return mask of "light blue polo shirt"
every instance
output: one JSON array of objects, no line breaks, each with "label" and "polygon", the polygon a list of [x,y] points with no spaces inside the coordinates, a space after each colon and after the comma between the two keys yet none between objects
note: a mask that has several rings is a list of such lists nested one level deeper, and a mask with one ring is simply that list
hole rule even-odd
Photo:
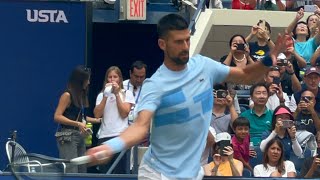
[{"label": "light blue polo shirt", "polygon": [[299,42],[295,41],[294,44],[295,51],[302,57],[305,59],[308,64],[310,64],[311,57],[312,57],[317,47],[317,45],[314,38],[310,38],[305,42]]},{"label": "light blue polo shirt", "polygon": [[213,100],[213,84],[223,82],[229,73],[230,68],[209,58],[199,55],[190,58],[186,68],[181,71],[172,71],[163,64],[158,69],[151,78],[145,80],[141,93],[141,99],[138,105],[138,111],[147,110],[155,113],[152,124],[151,143],[149,148],[144,156],[144,161],[152,168],[170,178],[192,178],[196,177],[200,169],[200,159],[205,147],[209,127],[210,123]]}]

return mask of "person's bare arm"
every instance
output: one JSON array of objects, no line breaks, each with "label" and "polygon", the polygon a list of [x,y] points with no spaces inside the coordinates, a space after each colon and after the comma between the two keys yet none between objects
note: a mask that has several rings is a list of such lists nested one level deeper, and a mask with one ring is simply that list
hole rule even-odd
[{"label": "person's bare arm", "polygon": [[284,5],[281,1],[282,0],[276,0],[276,4],[280,12],[281,11],[285,11],[286,9],[285,3]]},{"label": "person's bare arm", "polygon": [[122,118],[126,118],[128,115],[130,111],[132,104],[126,102],[122,102],[124,101],[120,98],[120,94],[119,94],[114,95],[116,96],[116,101],[118,110],[121,117]]},{"label": "person's bare arm", "polygon": [[96,105],[94,109],[94,117],[97,118],[101,118],[103,115],[106,103],[108,97],[104,97],[102,94],[103,98],[100,103],[101,104]]},{"label": "person's bare arm", "polygon": [[251,8],[256,9],[257,1],[258,0],[248,0],[249,3]]},{"label": "person's bare arm", "polygon": [[316,61],[317,59],[320,55],[320,48],[318,48],[314,53],[312,57],[311,58],[310,62],[312,66],[316,66]]},{"label": "person's bare arm", "polygon": [[[303,18],[304,14],[304,10],[302,8],[297,12],[296,16],[286,29],[285,32],[289,34],[291,34],[292,33],[295,26],[299,21],[299,20]],[[288,8],[291,7],[290,3],[294,3],[294,1],[286,1],[287,3],[286,7]],[[288,4],[289,2],[289,6]]]}]

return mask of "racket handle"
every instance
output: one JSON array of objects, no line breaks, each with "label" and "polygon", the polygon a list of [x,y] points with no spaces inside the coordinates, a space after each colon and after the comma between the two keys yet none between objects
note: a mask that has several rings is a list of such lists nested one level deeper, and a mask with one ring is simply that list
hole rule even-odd
[{"label": "racket handle", "polygon": [[75,158],[74,158],[70,160],[70,163],[78,165],[86,164],[92,162],[94,156],[97,160],[101,161],[104,160],[108,158],[109,157],[105,156],[105,152],[103,151],[99,151],[101,152],[97,152],[92,155],[88,155]]}]

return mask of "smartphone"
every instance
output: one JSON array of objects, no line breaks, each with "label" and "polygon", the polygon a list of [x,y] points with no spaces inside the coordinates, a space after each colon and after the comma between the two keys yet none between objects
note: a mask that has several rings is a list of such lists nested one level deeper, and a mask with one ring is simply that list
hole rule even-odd
[{"label": "smartphone", "polygon": [[228,92],[224,90],[220,90],[216,91],[217,98],[226,98],[226,97],[228,94]]},{"label": "smartphone", "polygon": [[237,50],[239,50],[244,51],[245,49],[245,44],[241,43],[237,44]]},{"label": "smartphone", "polygon": [[223,140],[217,143],[217,144],[220,150],[220,155],[223,156],[228,156],[224,154],[223,150],[225,150],[225,147],[230,146],[231,146],[230,141],[231,140]]},{"label": "smartphone", "polygon": [[320,158],[320,147],[318,147],[317,150],[317,158]]},{"label": "smartphone", "polygon": [[308,96],[303,96],[302,95],[301,100],[307,103],[309,103],[311,101],[312,97]]},{"label": "smartphone", "polygon": [[283,126],[283,128],[290,128],[294,125],[294,121],[292,120],[282,120]]},{"label": "smartphone", "polygon": [[266,21],[264,20],[260,20],[259,26],[264,30],[266,30],[266,25],[265,27]]},{"label": "smartphone", "polygon": [[279,85],[280,83],[281,82],[280,77],[273,77],[273,84]]},{"label": "smartphone", "polygon": [[316,6],[314,5],[304,5],[304,12],[315,12],[316,10]]}]

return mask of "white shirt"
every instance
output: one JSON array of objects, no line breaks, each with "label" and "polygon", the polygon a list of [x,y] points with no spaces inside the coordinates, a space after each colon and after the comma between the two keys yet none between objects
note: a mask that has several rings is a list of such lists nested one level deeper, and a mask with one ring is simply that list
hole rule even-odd
[{"label": "white shirt", "polygon": [[[117,136],[122,132],[128,127],[128,118],[121,118],[120,114],[119,113],[116,101],[116,97],[113,93],[111,96],[107,98],[107,101],[104,110],[102,122],[99,130],[97,134],[97,138],[99,139],[107,137],[110,137]],[[123,93],[122,97],[120,96],[122,98],[123,102],[134,104],[134,98],[131,91],[122,91]],[[100,104],[103,98],[103,94],[101,91],[98,96],[96,100],[96,105]]]},{"label": "white shirt", "polygon": [[[279,98],[278,97],[276,93],[274,94],[270,96],[269,96],[268,100],[266,104],[266,107],[271,110],[275,110],[280,104]],[[283,92],[283,97],[285,101],[285,103],[284,101],[285,106],[289,107],[290,103],[290,100],[287,94],[288,93]],[[253,105],[253,101],[251,99],[250,102],[250,106]]]},{"label": "white shirt", "polygon": [[[263,164],[260,164],[255,166],[253,172],[254,170],[254,177],[270,177],[271,173],[274,173],[272,172],[277,171],[276,167],[271,166],[268,164],[267,163],[267,168],[266,170]],[[290,161],[284,161],[285,168],[285,172],[282,175],[282,177],[287,177],[287,173],[290,172],[294,172],[296,173],[295,165]]]}]

